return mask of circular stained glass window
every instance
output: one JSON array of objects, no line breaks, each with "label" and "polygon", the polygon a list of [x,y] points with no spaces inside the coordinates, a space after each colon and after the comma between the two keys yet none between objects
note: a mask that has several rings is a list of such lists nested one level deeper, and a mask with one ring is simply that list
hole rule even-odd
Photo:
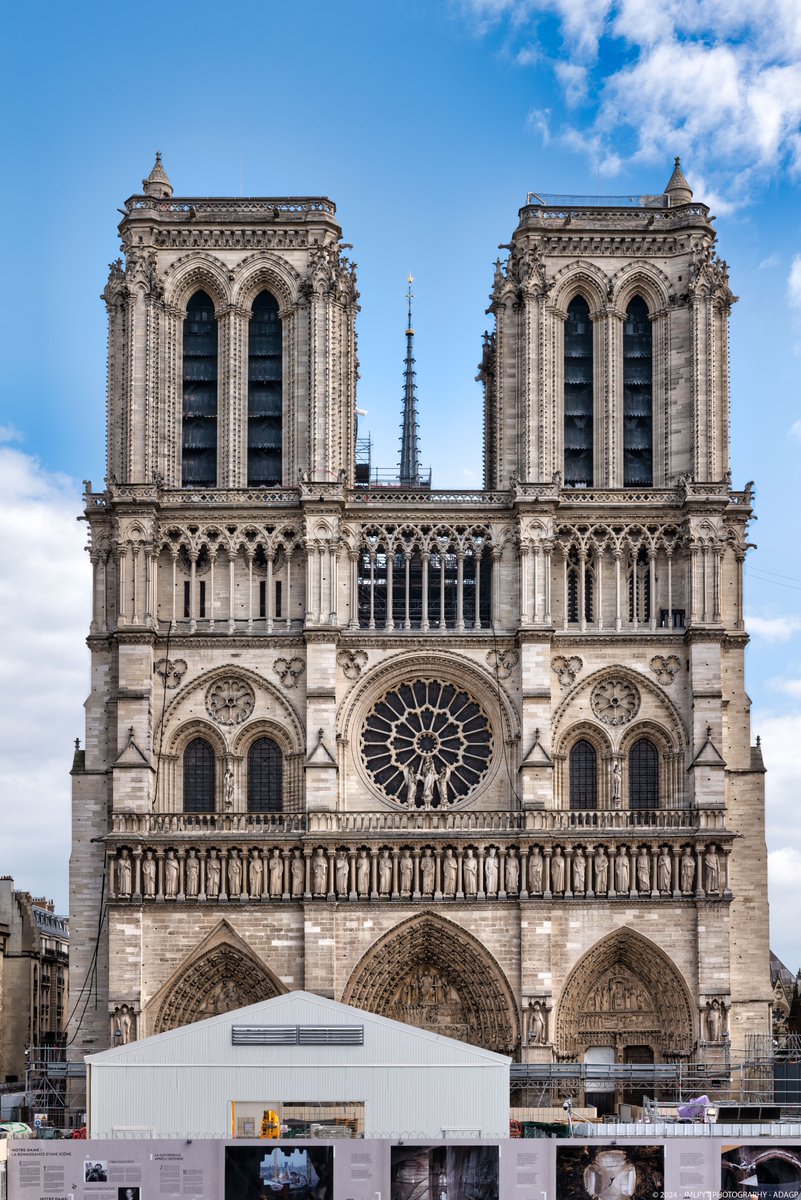
[{"label": "circular stained glass window", "polygon": [[486,775],[492,755],[492,734],[489,719],[477,701],[464,690],[450,683],[435,679],[415,679],[388,692],[373,708],[365,722],[361,737],[362,756],[372,781],[386,797],[406,808],[442,808],[452,806],[466,799]]}]

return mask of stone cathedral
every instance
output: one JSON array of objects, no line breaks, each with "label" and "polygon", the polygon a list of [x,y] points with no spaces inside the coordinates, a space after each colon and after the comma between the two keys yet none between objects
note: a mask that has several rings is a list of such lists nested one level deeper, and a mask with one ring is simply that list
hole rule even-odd
[{"label": "stone cathedral", "polygon": [[99,1050],[299,987],[536,1063],[718,1061],[770,1027],[763,759],[751,742],[744,674],[743,569],[752,490],[733,491],[729,468],[728,320],[733,296],[707,206],[694,199],[678,162],[663,194],[603,199],[530,195],[493,277],[479,378],[484,390],[484,490],[433,490],[419,469],[409,317],[402,463],[396,479],[379,484],[356,455],[357,284],[333,203],[325,198],[176,198],[159,156],[140,193],[124,202],[121,251],[102,294],[108,313],[107,484],[84,497],[94,581],[85,749],[75,752],[71,902],[74,979],[91,981],[92,1001],[73,1016],[75,1051]]}]

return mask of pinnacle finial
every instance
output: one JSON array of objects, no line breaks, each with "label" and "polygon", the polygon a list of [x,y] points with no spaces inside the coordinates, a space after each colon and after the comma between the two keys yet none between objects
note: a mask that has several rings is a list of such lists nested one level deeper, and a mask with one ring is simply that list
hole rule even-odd
[{"label": "pinnacle finial", "polygon": [[162,163],[162,156],[160,151],[156,151],[154,165],[148,177],[143,180],[143,190],[145,195],[169,200],[173,193],[173,188]]},{"label": "pinnacle finial", "polygon": [[679,156],[675,156],[673,172],[665,188],[665,192],[669,198],[671,206],[686,204],[692,200],[693,194],[681,167],[681,161]]},{"label": "pinnacle finial", "polygon": [[412,288],[414,277],[410,272],[407,276],[407,318],[406,339],[407,343],[405,365],[399,474],[401,486],[416,487],[420,485],[420,470],[416,391],[413,350],[414,333],[411,307],[413,295]]}]

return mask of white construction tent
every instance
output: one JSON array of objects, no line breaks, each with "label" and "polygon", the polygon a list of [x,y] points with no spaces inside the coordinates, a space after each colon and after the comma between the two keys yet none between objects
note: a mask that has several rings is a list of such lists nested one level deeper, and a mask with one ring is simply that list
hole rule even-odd
[{"label": "white construction tent", "polygon": [[509,1058],[501,1055],[299,990],[87,1057],[88,1121],[90,1138],[146,1137],[167,1138],[353,1137],[442,1139],[505,1138],[509,1133]]}]

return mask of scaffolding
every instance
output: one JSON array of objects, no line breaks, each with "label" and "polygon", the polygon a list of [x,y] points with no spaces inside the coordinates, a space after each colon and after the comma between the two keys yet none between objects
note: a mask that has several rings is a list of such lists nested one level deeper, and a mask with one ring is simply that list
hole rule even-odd
[{"label": "scaffolding", "polygon": [[67,1130],[84,1126],[86,1117],[86,1069],[83,1063],[67,1062],[65,1046],[50,1046],[32,1047],[26,1052],[27,1058],[25,1087],[26,1103],[19,1116],[33,1126],[38,1122],[44,1127],[61,1130]]}]

